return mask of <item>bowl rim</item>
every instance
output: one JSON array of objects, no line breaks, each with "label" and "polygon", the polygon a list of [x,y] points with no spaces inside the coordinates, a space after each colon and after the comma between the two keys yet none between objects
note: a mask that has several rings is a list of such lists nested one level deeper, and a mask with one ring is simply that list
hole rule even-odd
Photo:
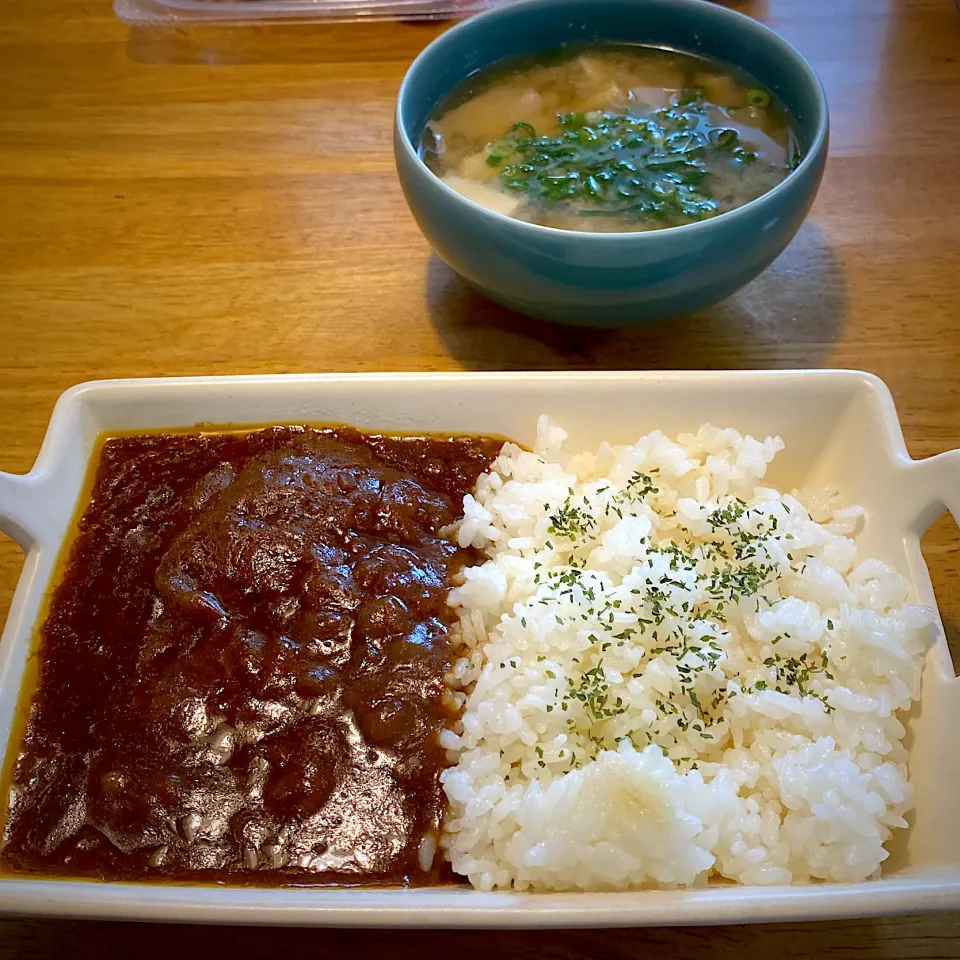
[{"label": "bowl rim", "polygon": [[[756,32],[778,47],[792,62],[816,96],[819,114],[816,131],[809,147],[798,166],[779,183],[759,196],[738,207],[703,220],[650,230],[617,232],[602,232],[551,227],[520,220],[495,211],[460,194],[429,169],[408,135],[404,114],[404,103],[414,76],[437,50],[475,29],[478,22],[508,18],[525,9],[548,6],[574,7],[589,6],[590,0],[510,0],[503,5],[484,11],[458,23],[429,42],[407,68],[398,91],[395,110],[395,141],[417,168],[421,169],[449,197],[504,228],[539,237],[564,237],[601,243],[649,242],[649,238],[667,234],[671,236],[710,229],[716,222],[727,223],[750,216],[788,190],[799,174],[819,163],[827,148],[829,135],[829,108],[822,82],[814,69],[796,47],[767,25],[747,15],[709,0],[670,0],[673,9],[686,9],[725,19],[743,29]],[[631,0],[630,5],[638,9],[655,0]]]}]

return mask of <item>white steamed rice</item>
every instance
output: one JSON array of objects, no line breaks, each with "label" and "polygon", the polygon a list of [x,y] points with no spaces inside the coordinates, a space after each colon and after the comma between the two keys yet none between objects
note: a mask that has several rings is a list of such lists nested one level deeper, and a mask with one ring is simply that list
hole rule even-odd
[{"label": "white steamed rice", "polygon": [[931,609],[908,605],[905,582],[878,560],[858,558],[855,540],[864,511],[838,505],[835,490],[785,494],[759,483],[782,444],[708,426],[673,440],[655,431],[627,448],[603,444],[595,454],[570,455],[563,450],[564,432],[541,418],[534,453],[508,443],[466,501],[458,542],[480,549],[488,560],[469,569],[449,600],[460,612],[460,656],[452,672],[466,702],[460,726],[442,735],[453,765],[441,776],[450,806],[442,844],[455,870],[481,889],[595,890],[702,885],[713,875],[748,884],[869,879],[887,856],[883,845],[912,805],[899,712],[917,698]]}]

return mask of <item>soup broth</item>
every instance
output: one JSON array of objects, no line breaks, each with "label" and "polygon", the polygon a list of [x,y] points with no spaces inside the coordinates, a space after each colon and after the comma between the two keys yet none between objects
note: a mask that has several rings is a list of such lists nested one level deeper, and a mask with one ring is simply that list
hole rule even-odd
[{"label": "soup broth", "polygon": [[559,48],[534,57],[506,61],[468,78],[441,105],[428,123],[420,152],[429,169],[460,194],[502,214],[544,226],[574,230],[622,232],[651,230],[699,221],[739,207],[779,184],[798,163],[801,155],[785,109],[750,77],[691,54],[640,46],[607,44]]}]

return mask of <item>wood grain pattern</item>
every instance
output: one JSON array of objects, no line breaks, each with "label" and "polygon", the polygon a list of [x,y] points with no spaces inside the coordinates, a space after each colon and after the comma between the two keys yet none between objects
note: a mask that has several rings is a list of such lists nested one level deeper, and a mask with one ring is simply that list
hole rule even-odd
[{"label": "wood grain pattern", "polygon": [[[779,30],[811,60],[827,87],[833,126],[830,161],[818,202],[796,241],[766,273],[729,301],[694,317],[635,330],[601,333],[552,328],[493,306],[467,289],[430,252],[407,212],[393,172],[390,138],[393,100],[407,63],[445,26],[388,24],[129,31],[114,20],[106,0],[30,0],[5,7],[0,35],[0,468],[25,472],[36,455],[54,400],[64,388],[92,376],[404,369],[855,367],[874,371],[891,384],[913,456],[926,456],[960,445],[960,196],[956,142],[960,132],[960,16],[952,0],[745,0],[734,5]],[[960,915],[812,925],[550,934],[334,933],[155,928],[90,923],[13,920],[0,922],[0,958],[117,956],[178,951],[213,957],[307,950],[321,956],[359,949],[412,957],[440,948],[469,958],[492,955],[569,958],[718,956],[960,958]],[[954,522],[942,519],[923,543],[956,655],[960,650],[960,542]],[[15,546],[0,543],[0,616],[6,611],[21,561]]]}]

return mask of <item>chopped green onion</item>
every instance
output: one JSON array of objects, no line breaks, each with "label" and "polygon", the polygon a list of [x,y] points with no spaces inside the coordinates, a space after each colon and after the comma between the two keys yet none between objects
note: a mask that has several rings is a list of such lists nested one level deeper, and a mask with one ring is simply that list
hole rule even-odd
[{"label": "chopped green onion", "polygon": [[702,98],[705,92],[702,87],[692,87],[677,93],[674,99],[677,106],[686,106],[695,103]]},{"label": "chopped green onion", "polygon": [[758,155],[741,145],[737,129],[713,126],[702,89],[692,87],[674,94],[673,105],[640,116],[630,113],[601,112],[557,114],[558,131],[552,136],[537,135],[534,125],[523,122],[511,124],[502,138],[488,145],[487,164],[499,168],[498,179],[502,189],[523,195],[533,207],[558,204],[576,216],[609,216],[669,224],[698,221],[716,214],[721,206],[712,195],[711,184],[723,182],[707,176],[721,164],[738,166],[759,161]]},{"label": "chopped green onion", "polygon": [[532,138],[536,136],[535,128],[531,124],[524,122],[516,122],[507,131],[508,136],[513,133],[520,132],[526,133],[528,137]]},{"label": "chopped green onion", "polygon": [[709,132],[709,139],[712,144],[719,148],[731,148],[737,145],[739,141],[739,136],[736,130],[731,128],[715,128]]}]

